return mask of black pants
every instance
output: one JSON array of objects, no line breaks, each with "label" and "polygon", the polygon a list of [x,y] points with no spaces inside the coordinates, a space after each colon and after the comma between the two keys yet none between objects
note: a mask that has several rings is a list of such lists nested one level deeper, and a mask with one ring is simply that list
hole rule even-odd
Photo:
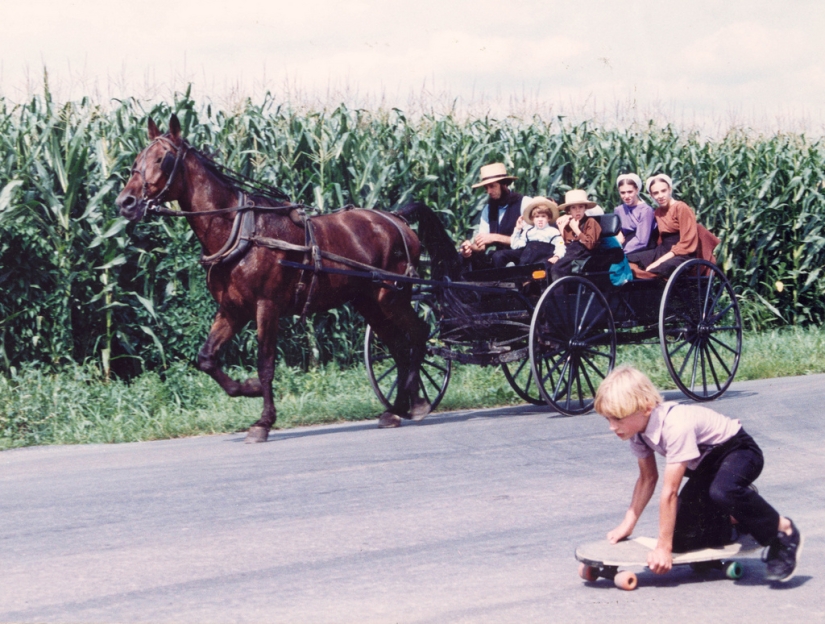
[{"label": "black pants", "polygon": [[524,248],[516,249],[506,249],[494,252],[492,258],[493,264],[495,268],[503,268],[510,262],[520,265],[527,265],[542,262],[547,260],[555,254],[555,248],[552,243],[548,243],[536,241],[530,241]]},{"label": "black pants", "polygon": [[[671,251],[672,247],[679,242],[679,233],[662,234],[662,243],[653,248],[632,253],[628,255],[628,260],[638,265],[643,269],[648,270],[647,266],[651,264],[667,253]],[[668,276],[675,271],[676,268],[694,256],[692,255],[678,255],[656,266],[649,272],[663,276]]]},{"label": "black pants", "polygon": [[764,462],[761,450],[754,440],[742,428],[736,435],[725,443],[714,448],[701,462],[680,491],[673,543],[673,552],[680,552],[711,547],[719,547],[731,542],[731,516],[738,521],[740,532],[750,534],[762,545],[768,545],[778,534],[779,513],[757,493],[748,487],[761,473]]},{"label": "black pants", "polygon": [[551,274],[552,282],[575,272],[574,269],[583,266],[584,262],[591,256],[591,252],[583,244],[578,241],[572,241],[566,247],[564,256],[551,266]]}]

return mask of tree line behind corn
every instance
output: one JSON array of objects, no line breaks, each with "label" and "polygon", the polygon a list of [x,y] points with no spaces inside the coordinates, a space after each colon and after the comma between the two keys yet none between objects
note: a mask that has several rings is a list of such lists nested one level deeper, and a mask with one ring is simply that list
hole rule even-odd
[{"label": "tree line behind corn", "polygon": [[[825,262],[823,181],[825,146],[821,140],[793,134],[762,135],[734,129],[717,140],[653,124],[624,131],[557,119],[461,119],[448,115],[407,118],[401,110],[361,110],[295,111],[270,98],[225,111],[181,93],[174,103],[145,107],[140,101],[126,100],[104,108],[89,99],[57,105],[46,92],[19,106],[0,98],[0,370],[9,374],[28,364],[56,368],[68,363],[95,363],[104,376],[130,377],[148,370],[164,371],[174,362],[194,362],[215,311],[199,261],[200,249],[184,219],[153,218],[132,226],[117,216],[114,199],[128,177],[134,157],[147,144],[146,121],[150,115],[164,128],[172,111],[177,113],[190,144],[214,154],[217,161],[250,177],[281,187],[294,199],[327,212],[348,204],[393,210],[412,200],[424,201],[437,211],[456,242],[466,236],[486,197],[470,188],[483,164],[501,160],[518,179],[514,188],[525,194],[560,198],[569,188],[583,188],[609,211],[620,201],[613,182],[621,172],[668,173],[675,181],[675,196],[695,208],[699,220],[723,240],[716,256],[740,296],[747,328],[760,330],[788,325],[820,325],[825,317],[825,287],[819,275]],[[361,361],[362,319],[345,307],[309,319],[305,327],[290,319],[281,326],[280,356],[287,365],[307,368],[332,361],[345,366]],[[232,343],[224,356],[229,364],[254,365],[257,344],[251,327]]]}]

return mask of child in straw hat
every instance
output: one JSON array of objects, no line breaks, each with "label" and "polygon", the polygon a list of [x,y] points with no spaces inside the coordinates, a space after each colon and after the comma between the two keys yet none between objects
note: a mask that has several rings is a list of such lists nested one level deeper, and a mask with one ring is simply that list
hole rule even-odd
[{"label": "child in straw hat", "polygon": [[501,268],[512,262],[521,265],[526,265],[544,261],[550,255],[554,254],[564,256],[565,248],[560,232],[554,225],[559,216],[559,209],[556,203],[544,197],[539,196],[532,199],[524,208],[522,215],[518,220],[511,238],[511,249],[500,250],[495,252],[492,259],[494,267]]},{"label": "child in straw hat", "polygon": [[596,203],[588,200],[586,191],[578,189],[572,189],[565,194],[565,203],[558,208],[568,213],[558,218],[557,226],[561,231],[563,239],[566,245],[565,252],[563,256],[557,254],[548,259],[552,266],[551,275],[553,282],[572,273],[576,261],[583,262],[590,256],[593,249],[598,245],[601,232],[601,227],[596,220],[587,216],[586,210],[596,207]]}]

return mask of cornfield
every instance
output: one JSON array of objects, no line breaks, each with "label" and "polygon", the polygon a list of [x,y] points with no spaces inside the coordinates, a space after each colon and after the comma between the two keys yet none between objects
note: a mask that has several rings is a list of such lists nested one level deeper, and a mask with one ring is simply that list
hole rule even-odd
[{"label": "cornfield", "polygon": [[[569,188],[584,188],[608,210],[619,202],[614,180],[620,172],[668,173],[675,179],[675,195],[695,208],[700,221],[723,240],[716,254],[740,297],[749,328],[820,324],[825,316],[822,280],[825,206],[821,192],[825,149],[823,142],[796,135],[763,136],[736,130],[714,141],[667,126],[612,130],[556,119],[457,119],[452,116],[408,118],[400,111],[336,110],[299,113],[268,99],[229,111],[194,102],[187,91],[171,105],[156,105],[147,111],[140,101],[127,100],[108,110],[87,99],[58,106],[47,93],[19,106],[0,100],[0,367],[8,371],[33,363],[50,366],[73,362],[96,363],[104,373],[128,377],[146,370],[163,370],[174,361],[193,361],[216,310],[205,286],[198,245],[185,222],[157,219],[131,226],[117,216],[114,201],[138,152],[146,145],[146,119],[150,116],[164,126],[173,111],[178,114],[189,142],[214,154],[217,161],[246,175],[281,187],[294,199],[327,211],[349,204],[392,210],[412,200],[421,200],[437,210],[456,241],[466,237],[486,198],[470,188],[482,164],[502,160],[517,178],[517,191],[560,198]],[[360,358],[363,323],[347,308],[312,317],[305,327],[290,320],[282,325],[281,359],[291,366],[310,367],[329,360],[345,366]],[[233,342],[225,356],[230,363],[254,363],[255,337],[250,328]]]}]

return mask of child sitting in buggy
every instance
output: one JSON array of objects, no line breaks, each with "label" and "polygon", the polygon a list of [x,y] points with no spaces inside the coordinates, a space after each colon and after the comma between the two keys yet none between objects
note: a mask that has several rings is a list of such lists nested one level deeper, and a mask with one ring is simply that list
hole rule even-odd
[{"label": "child sitting in buggy", "polygon": [[588,200],[586,191],[577,189],[566,191],[564,204],[559,209],[565,209],[567,213],[557,219],[557,226],[561,231],[563,240],[566,246],[564,255],[556,254],[547,260],[552,264],[551,272],[552,280],[555,281],[574,272],[575,264],[583,265],[599,242],[601,231],[601,226],[597,220],[586,215],[587,210],[596,206],[596,203]]},{"label": "child sitting in buggy", "polygon": [[511,262],[520,265],[528,265],[542,261],[551,255],[563,256],[565,252],[565,246],[560,231],[554,226],[559,216],[559,208],[556,203],[544,197],[539,196],[531,200],[525,207],[521,216],[517,222],[511,240],[511,249],[498,250],[493,254],[492,259],[495,268],[502,268]]}]

